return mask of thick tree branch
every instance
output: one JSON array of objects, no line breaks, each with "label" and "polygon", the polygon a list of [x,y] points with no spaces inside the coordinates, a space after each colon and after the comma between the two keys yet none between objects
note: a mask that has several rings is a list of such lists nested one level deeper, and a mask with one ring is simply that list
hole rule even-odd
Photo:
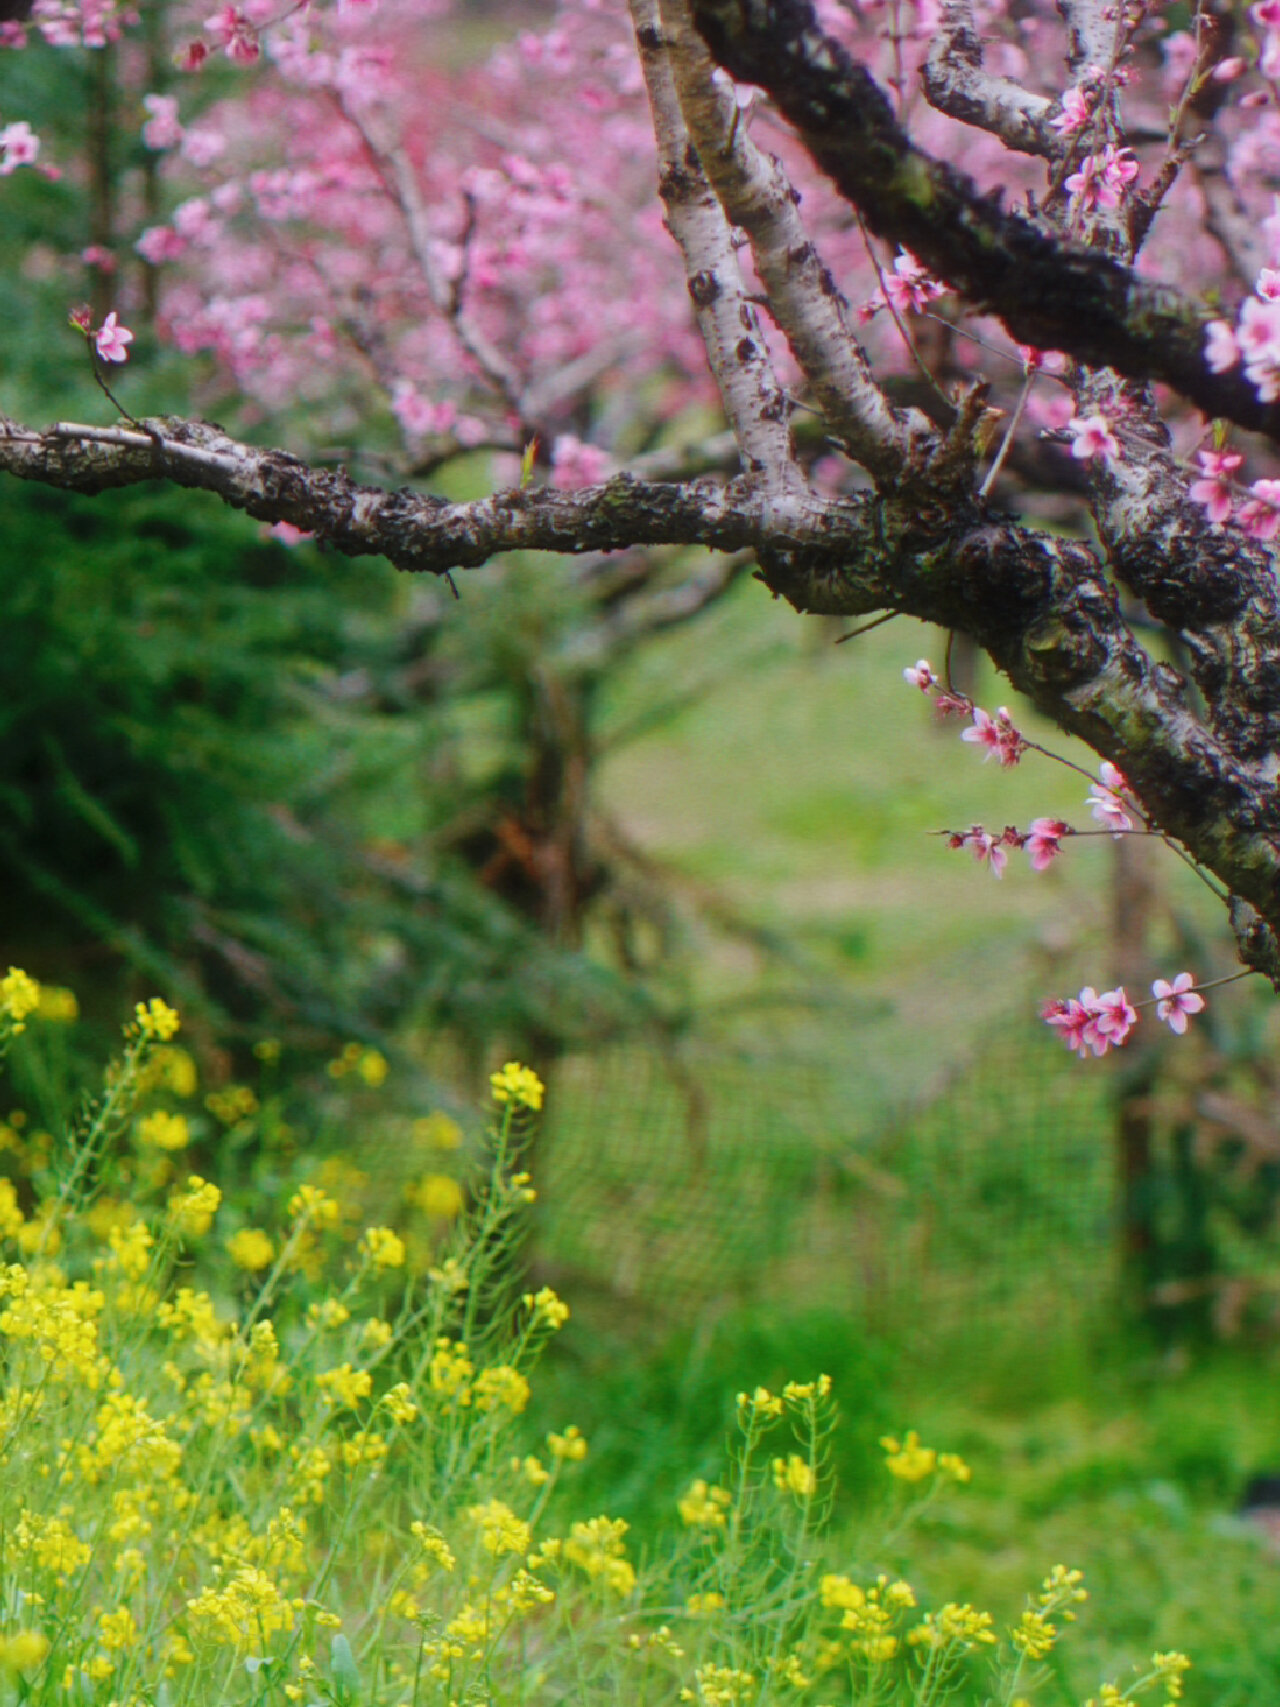
[{"label": "thick tree branch", "polygon": [[777,380],[737,258],[732,230],[689,136],[661,26],[658,0],[629,0],[659,153],[659,192],[666,210],[668,227],[681,252],[694,311],[729,424],[738,442],[745,473],[752,479],[780,489],[799,487],[804,482],[792,448],[789,423],[790,407]]},{"label": "thick tree branch", "polygon": [[968,177],[916,147],[897,121],[888,98],[867,70],[817,27],[810,0],[691,0],[692,16],[718,62],[740,81],[763,86],[793,127],[813,158],[879,237],[904,245],[979,311],[997,314],[1017,340],[1045,349],[1062,349],[1090,367],[1110,366],[1126,377],[1163,381],[1211,417],[1226,418],[1280,442],[1280,404],[1263,404],[1241,371],[1213,374],[1204,362],[1205,328],[1213,316],[1171,288],[1153,284],[1107,254],[1073,245],[1027,217],[1000,208],[998,196],[982,196]]},{"label": "thick tree branch", "polygon": [[927,98],[936,109],[964,123],[996,135],[1013,151],[1053,159],[1061,152],[1061,142],[1047,121],[1056,104],[1010,80],[984,70],[983,51],[971,0],[944,0],[940,25],[923,68],[923,84]]},{"label": "thick tree branch", "polygon": [[772,313],[788,341],[829,430],[844,443],[850,455],[879,480],[899,479],[909,462],[920,466],[936,437],[927,419],[915,411],[895,412],[872,375],[870,364],[849,323],[848,304],[801,222],[792,186],[780,162],[757,148],[742,124],[731,84],[716,75],[704,45],[689,23],[687,0],[662,0],[661,8],[669,55],[685,121],[702,165],[732,225],[746,231]]},{"label": "thick tree branch", "polygon": [[1275,772],[1280,762],[1280,592],[1274,550],[1237,532],[1207,527],[1202,508],[1190,500],[1186,477],[1177,464],[1168,431],[1146,387],[1122,383],[1106,371],[1085,378],[1078,393],[1081,413],[1104,413],[1120,433],[1123,455],[1098,469],[1092,482],[1094,517],[1114,576],[1142,600],[1153,617],[1185,639],[1210,728],[1247,761]]},{"label": "thick tree branch", "polygon": [[1148,658],[1120,615],[1117,597],[1093,551],[1079,542],[1022,527],[961,500],[924,505],[917,496],[874,495],[825,500],[801,487],[770,489],[756,480],[664,486],[624,477],[573,493],[544,488],[504,491],[470,504],[452,504],[405,489],[393,493],[356,483],[340,471],[313,468],[287,453],[245,446],[206,424],[156,420],[131,429],[58,425],[41,434],[0,421],[0,471],[60,488],[96,493],[160,478],[208,492],[264,521],[287,521],[349,555],[382,553],[403,569],[440,574],[480,565],[496,552],[516,549],[574,553],[671,542],[755,553],[765,584],[800,610],[852,617],[893,609],[970,634],[1046,716],[1122,766],[1154,824],[1174,836],[1238,898],[1242,951],[1280,986],[1280,806],[1269,756],[1252,766],[1193,717],[1177,672]]}]

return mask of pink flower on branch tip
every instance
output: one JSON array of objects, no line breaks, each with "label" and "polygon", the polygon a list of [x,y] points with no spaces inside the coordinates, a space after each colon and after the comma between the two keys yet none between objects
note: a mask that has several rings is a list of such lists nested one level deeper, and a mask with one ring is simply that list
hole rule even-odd
[{"label": "pink flower on branch tip", "polygon": [[914,667],[908,667],[903,670],[903,676],[906,681],[926,693],[938,680],[927,659],[919,659]]},{"label": "pink flower on branch tip", "polygon": [[1013,725],[1007,707],[1000,707],[993,719],[984,709],[974,706],[972,712],[973,726],[963,731],[961,740],[987,747],[986,757],[997,756],[1002,767],[1009,768],[1018,763],[1026,746],[1025,740]]},{"label": "pink flower on branch tip", "polygon": [[1178,974],[1171,982],[1159,978],[1153,982],[1152,991],[1157,1003],[1157,1018],[1168,1023],[1174,1034],[1181,1035],[1187,1030],[1188,1017],[1205,1010],[1206,1000],[1195,990],[1193,976],[1189,971]]},{"label": "pink flower on branch tip", "polygon": [[94,342],[99,358],[106,361],[123,362],[127,359],[127,346],[134,338],[133,332],[118,324],[117,311],[112,310],[107,315],[102,325],[94,335]]}]

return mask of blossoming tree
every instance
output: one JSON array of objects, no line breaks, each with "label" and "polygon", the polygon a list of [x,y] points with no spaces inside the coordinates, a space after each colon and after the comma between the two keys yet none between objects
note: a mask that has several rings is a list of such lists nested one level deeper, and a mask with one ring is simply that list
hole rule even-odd
[{"label": "blossoming tree", "polygon": [[[1104,761],[1090,805],[1108,832],[1159,834],[1197,865],[1226,902],[1242,962],[1280,987],[1280,602],[1275,555],[1280,497],[1268,450],[1280,437],[1280,78],[1280,6],[1261,0],[1244,17],[1202,2],[1183,31],[1141,0],[1030,0],[585,0],[562,0],[552,19],[460,67],[448,61],[451,0],[247,0],[209,13],[173,8],[175,83],[138,92],[141,143],[164,163],[168,211],[138,201],[133,227],[84,258],[119,283],[111,313],[79,322],[119,419],[34,428],[3,420],[0,469],[87,493],[156,478],[207,492],[281,529],[349,554],[382,553],[404,571],[449,576],[517,548],[580,554],[674,545],[752,556],[764,586],[799,610],[857,619],[907,613],[973,638],[1022,694]],[[234,389],[247,427],[279,415],[291,448],[267,449],[195,419],[129,414],[125,358],[160,274],[157,331],[190,360],[198,400]],[[114,0],[40,0],[8,7],[0,38],[12,49],[128,41],[131,18]],[[1028,745],[1003,709],[991,716],[921,660],[907,677],[969,721],[965,737],[1010,764]],[[1049,1014],[1071,1046],[1101,1053],[1133,1024],[1125,992],[1086,993]],[[1074,827],[1046,816],[1027,829],[954,835],[998,874],[1014,846],[1042,870]],[[436,470],[482,449],[498,489],[466,503],[432,492]],[[0,174],[47,169],[29,120],[0,110]],[[1185,973],[1153,990],[1159,1016],[1181,1031],[1204,998]],[[395,481],[356,480],[323,449],[336,441],[375,451]],[[705,597],[705,576],[669,590],[674,602]]]}]

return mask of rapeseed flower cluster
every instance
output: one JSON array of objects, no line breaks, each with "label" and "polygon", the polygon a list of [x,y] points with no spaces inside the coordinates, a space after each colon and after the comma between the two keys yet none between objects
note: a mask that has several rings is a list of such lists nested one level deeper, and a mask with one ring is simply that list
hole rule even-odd
[{"label": "rapeseed flower cluster", "polygon": [[[260,1703],[436,1707],[641,1700],[742,1707],[768,1696],[806,1707],[859,1699],[913,1707],[941,1700],[965,1667],[989,1668],[991,1700],[1027,1702],[1085,1593],[1079,1573],[1057,1565],[1002,1637],[991,1613],[957,1602],[921,1609],[907,1579],[860,1570],[823,1552],[836,1398],[825,1375],[740,1395],[737,1439],[724,1472],[687,1481],[669,1554],[637,1556],[622,1518],[573,1514],[572,1481],[589,1443],[572,1422],[534,1438],[526,1418],[537,1352],[569,1321],[569,1307],[546,1286],[492,1312],[533,1188],[519,1165],[519,1141],[543,1099],[541,1080],[516,1062],[494,1075],[489,1164],[432,1231],[430,1243],[361,1211],[368,1178],[349,1162],[270,1161],[279,1177],[251,1211],[174,1160],[215,1121],[256,1121],[262,1110],[233,1086],[192,1114],[164,1105],[196,1096],[195,1062],[173,1042],[180,1016],[159,999],[138,1005],[117,1060],[64,1139],[37,1134],[15,1110],[0,1137],[0,1699],[30,1707],[256,1707]],[[910,1434],[885,1438],[887,1481],[942,1498],[968,1480],[968,1466]],[[37,982],[13,968],[0,983],[0,1040],[45,1024]],[[1103,1685],[1094,1707],[1113,1707],[1149,1690],[1178,1701],[1188,1660],[1163,1652],[1129,1686]],[[428,1116],[412,1139],[439,1152],[457,1148],[448,1116]],[[366,1052],[339,1057],[368,1089],[379,1080]]]}]

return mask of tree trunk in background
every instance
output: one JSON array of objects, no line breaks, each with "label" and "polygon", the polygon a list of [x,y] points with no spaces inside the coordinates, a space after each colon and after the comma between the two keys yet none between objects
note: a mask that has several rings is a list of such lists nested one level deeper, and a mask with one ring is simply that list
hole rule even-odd
[{"label": "tree trunk in background", "polygon": [[[1116,1056],[1113,1081],[1120,1218],[1121,1287],[1125,1309],[1136,1319],[1149,1319],[1156,1252],[1153,1124],[1150,1103],[1156,1077],[1154,1052],[1141,1026],[1122,1056]],[[1150,984],[1149,928],[1156,897],[1151,843],[1143,836],[1122,836],[1112,843],[1112,910],[1113,978],[1133,995],[1146,991]]]}]

